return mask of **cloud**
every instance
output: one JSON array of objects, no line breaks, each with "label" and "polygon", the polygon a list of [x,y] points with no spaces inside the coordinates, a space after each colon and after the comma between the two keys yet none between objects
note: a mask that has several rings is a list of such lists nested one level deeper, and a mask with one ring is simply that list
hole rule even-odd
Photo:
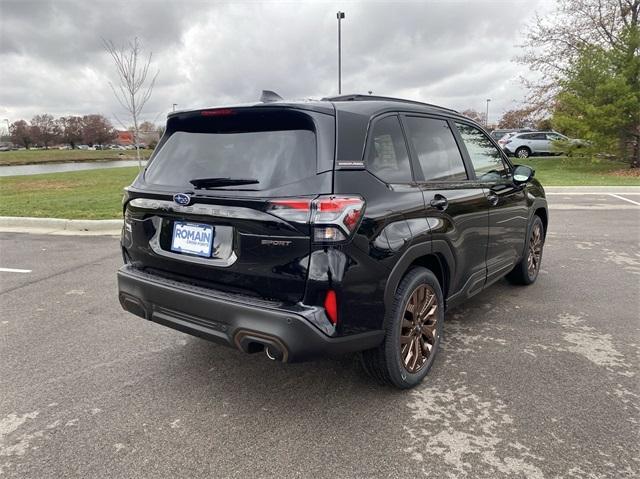
[{"label": "cloud", "polygon": [[343,24],[343,91],[408,97],[458,109],[474,108],[483,111],[486,98],[491,98],[492,119],[524,96],[516,77],[522,72],[511,60],[518,53],[519,31],[541,0],[537,2],[462,1],[434,2],[297,2],[263,1],[209,2],[201,1],[89,1],[1,0],[0,15],[0,116],[13,120],[44,112],[60,115],[99,112],[111,117],[124,115],[110,90],[109,81],[116,81],[115,70],[101,43],[103,38],[122,43],[138,35],[147,50],[153,52],[154,67],[160,70],[157,86],[147,108],[145,119],[161,121],[174,102],[182,109],[257,100],[261,89],[273,89],[287,98],[320,97],[337,93],[336,10],[347,12]]}]

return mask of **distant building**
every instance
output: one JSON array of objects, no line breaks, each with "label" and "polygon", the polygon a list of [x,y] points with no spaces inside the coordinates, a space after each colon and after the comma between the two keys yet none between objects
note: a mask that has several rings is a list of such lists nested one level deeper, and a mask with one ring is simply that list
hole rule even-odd
[{"label": "distant building", "polygon": [[134,139],[133,132],[124,130],[126,131],[117,131],[117,136],[115,141],[117,145],[122,146],[126,146],[135,144],[134,143]]},{"label": "distant building", "polygon": [[[117,131],[117,136],[115,141],[117,145],[123,146],[134,145],[134,136],[132,131],[125,130],[123,131]],[[154,144],[158,142],[160,137],[159,132],[155,131],[140,131],[139,138],[141,144],[144,145]]]}]

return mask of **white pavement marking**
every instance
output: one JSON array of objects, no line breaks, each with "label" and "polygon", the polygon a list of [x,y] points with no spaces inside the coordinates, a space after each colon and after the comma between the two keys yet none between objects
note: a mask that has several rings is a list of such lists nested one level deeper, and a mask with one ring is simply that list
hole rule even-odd
[{"label": "white pavement marking", "polygon": [[611,211],[617,211],[628,210],[637,211],[640,207],[633,205],[620,204],[612,205],[606,205],[564,204],[551,204],[548,208],[555,211],[560,210],[588,210]]},{"label": "white pavement marking", "polygon": [[[553,191],[551,192],[546,192],[546,196],[552,195],[565,196],[563,195],[572,196],[579,195],[586,196],[599,196],[614,195],[614,193],[604,191],[586,192],[559,192]],[[619,192],[616,194],[633,195],[640,195],[640,192]]]},{"label": "white pavement marking", "polygon": [[22,273],[30,273],[33,271],[31,270],[25,269],[21,269],[7,268],[0,267],[0,272]]},{"label": "white pavement marking", "polygon": [[636,205],[640,206],[640,202],[637,202],[619,195],[611,193],[609,193],[609,197],[610,196],[617,198],[621,200],[626,201],[635,205]]},{"label": "white pavement marking", "polygon": [[[637,210],[640,205],[640,203],[624,196],[636,195],[640,195],[640,187],[631,191],[622,191],[614,188],[607,190],[604,188],[593,191],[554,191],[546,192],[546,196],[561,196],[565,201],[557,204],[552,200],[550,208],[554,210],[623,210]],[[600,204],[566,204],[570,197],[579,196],[581,197],[590,196],[600,201]],[[603,202],[604,197],[612,197],[630,204],[621,204],[613,202]]]}]

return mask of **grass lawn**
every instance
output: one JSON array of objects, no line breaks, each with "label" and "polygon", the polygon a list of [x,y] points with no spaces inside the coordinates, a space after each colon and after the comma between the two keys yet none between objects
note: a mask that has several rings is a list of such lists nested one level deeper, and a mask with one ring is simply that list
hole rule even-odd
[{"label": "grass lawn", "polygon": [[624,176],[618,172],[631,174],[629,165],[604,159],[579,158],[571,157],[532,157],[527,159],[512,158],[512,162],[523,164],[533,167],[536,172],[535,177],[545,186],[621,186],[640,185],[640,176]]},{"label": "grass lawn", "polygon": [[[30,150],[4,151],[0,152],[0,166],[33,164],[55,162],[84,161],[119,160],[119,159],[132,160],[136,160],[136,150],[53,150]],[[140,151],[142,158],[147,158],[153,150],[147,149]]]},{"label": "grass lawn", "polygon": [[[52,217],[74,219],[105,219],[121,217],[122,189],[133,181],[138,171],[137,167],[101,169],[73,172],[7,177],[0,177],[0,216],[17,216]],[[536,168],[536,176],[545,186],[602,185],[640,185],[640,176],[620,176],[611,172],[628,171],[626,165],[605,160],[595,160],[579,158],[547,157],[543,158],[531,158],[520,162]]]},{"label": "grass lawn", "polygon": [[138,173],[138,167],[123,167],[119,168],[99,169],[83,171],[10,177],[0,177],[0,216],[51,217],[73,219],[107,219],[120,218],[122,214],[121,203],[124,187],[129,185]]}]

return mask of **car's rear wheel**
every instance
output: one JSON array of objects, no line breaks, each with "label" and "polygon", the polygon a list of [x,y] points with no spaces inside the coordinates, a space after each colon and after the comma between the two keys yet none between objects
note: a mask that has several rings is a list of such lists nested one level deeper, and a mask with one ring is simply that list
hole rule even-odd
[{"label": "car's rear wheel", "polygon": [[386,334],[384,342],[377,348],[363,352],[362,357],[364,368],[372,377],[381,382],[405,389],[413,387],[420,383],[429,371],[437,354],[442,336],[444,317],[444,305],[442,291],[439,283],[433,272],[421,267],[411,269],[400,282],[394,298],[393,305],[386,318]]},{"label": "car's rear wheel", "polygon": [[528,234],[525,254],[522,259],[511,272],[507,275],[507,279],[515,284],[529,285],[535,282],[539,273],[543,251],[545,235],[544,226],[540,217],[535,215]]},{"label": "car's rear wheel", "polygon": [[531,150],[529,148],[525,147],[520,147],[515,151],[515,155],[519,158],[527,158],[532,155],[531,154]]}]

